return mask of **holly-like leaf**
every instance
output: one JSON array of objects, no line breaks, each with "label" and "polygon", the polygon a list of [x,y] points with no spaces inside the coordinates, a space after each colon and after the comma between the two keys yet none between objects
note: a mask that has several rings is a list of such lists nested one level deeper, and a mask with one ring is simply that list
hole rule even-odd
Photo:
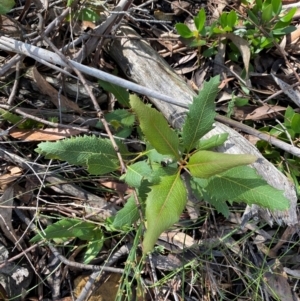
[{"label": "holly-like leaf", "polygon": [[117,170],[119,167],[119,162],[117,159],[111,160],[108,156],[101,153],[99,154],[93,154],[88,157],[87,161],[88,171],[90,174],[97,175],[104,175],[113,171]]},{"label": "holly-like leaf", "polygon": [[204,178],[208,178],[215,175],[237,166],[250,164],[256,161],[257,158],[253,155],[240,154],[228,154],[220,153],[209,151],[198,151],[191,156],[189,161],[186,166],[194,177]]},{"label": "holly-like leaf", "polygon": [[66,161],[70,164],[85,166],[87,165],[87,160],[91,155],[100,154],[106,155],[111,161],[117,159],[116,153],[109,139],[105,139],[99,138],[95,136],[84,136],[82,137],[70,138],[55,142],[44,142],[40,143],[35,151],[51,159],[58,159]]},{"label": "holly-like leaf", "polygon": [[151,175],[152,171],[149,165],[144,161],[140,161],[140,162],[135,163],[127,167],[127,171],[124,178],[125,181],[129,186],[138,188],[141,184],[143,178],[149,178]]},{"label": "holly-like leaf", "polygon": [[120,210],[119,210],[114,219],[113,223],[113,227],[118,228],[116,229],[121,229],[125,226],[130,226],[139,219],[139,214],[138,209],[133,196],[131,196],[127,201],[124,207]]},{"label": "holly-like leaf", "polygon": [[273,210],[287,210],[290,204],[288,199],[284,197],[283,192],[272,187],[256,173],[254,169],[246,166],[239,166],[231,169],[221,174],[215,176],[208,180],[208,184],[205,188],[208,193],[219,200],[227,200],[231,202],[235,201],[240,202],[244,202],[250,205],[255,204]]},{"label": "holly-like leaf", "polygon": [[170,128],[166,120],[161,113],[154,109],[147,106],[135,95],[130,95],[130,104],[133,109],[137,115],[140,123],[140,126],[143,132],[147,139],[151,144],[159,153],[169,155],[177,159],[180,159],[179,152],[179,139],[177,135],[174,130]]},{"label": "holly-like leaf", "polygon": [[160,234],[179,220],[180,215],[185,207],[187,196],[187,192],[179,173],[175,174],[177,175],[171,176],[163,177],[158,185],[153,186],[148,196],[146,203],[146,209],[147,229],[143,243],[143,252],[146,254],[152,250]]},{"label": "holly-like leaf", "polygon": [[216,116],[215,109],[215,103],[214,105],[215,98],[218,92],[219,76],[211,78],[209,82],[205,82],[203,89],[199,92],[198,96],[194,97],[193,102],[189,109],[183,128],[182,135],[184,146],[187,152],[191,151],[196,145],[201,137],[211,130],[214,122],[214,117]]},{"label": "holly-like leaf", "polygon": [[207,139],[200,140],[197,147],[198,150],[206,150],[210,149],[223,145],[225,141],[226,141],[228,137],[228,133],[223,133],[215,135]]},{"label": "holly-like leaf", "polygon": [[115,96],[119,103],[125,107],[129,107],[129,92],[124,88],[108,82],[101,80],[99,80],[99,84],[104,90],[109,92],[113,94]]},{"label": "holly-like leaf", "polygon": [[228,218],[230,213],[229,207],[228,206],[225,200],[220,200],[213,197],[206,193],[206,191],[203,191],[203,197],[204,201],[205,201],[213,206],[217,211],[219,213],[223,214],[224,217]]},{"label": "holly-like leaf", "polygon": [[88,222],[84,222],[74,219],[63,219],[51,225],[50,225],[40,234],[35,235],[29,242],[37,242],[43,239],[43,238],[47,239],[64,238],[71,238],[76,237],[83,240],[93,240],[96,234],[95,234],[99,229],[93,224]]}]

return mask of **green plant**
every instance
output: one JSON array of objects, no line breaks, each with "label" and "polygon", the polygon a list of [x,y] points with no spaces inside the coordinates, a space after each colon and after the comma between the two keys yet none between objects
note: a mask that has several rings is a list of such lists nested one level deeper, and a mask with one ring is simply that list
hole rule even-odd
[{"label": "green plant", "polygon": [[1,0],[0,7],[0,15],[2,15],[6,14],[12,9],[15,4],[14,0]]},{"label": "green plant", "polygon": [[[300,171],[300,158],[287,153],[286,152],[283,156],[282,152],[265,141],[258,141],[256,145],[260,152],[288,177],[293,181],[297,190],[298,195],[300,195],[299,183]],[[274,126],[267,126],[259,129],[262,132],[266,132],[270,134],[270,135],[287,143],[290,143],[294,145],[299,147],[300,131],[299,122],[300,124],[300,114],[295,112],[295,111],[292,107],[288,106],[285,112],[283,123],[279,123]]]},{"label": "green plant", "polygon": [[191,30],[188,26],[182,23],[175,24],[176,29],[180,36],[189,40],[189,46],[194,47],[198,47],[211,44],[209,48],[203,52],[203,56],[211,56],[214,51],[213,48],[216,47],[218,38],[223,37],[231,40],[228,45],[230,49],[229,54],[230,59],[235,60],[239,59],[239,44],[242,42],[233,38],[229,33],[244,39],[248,44],[251,50],[251,54],[254,55],[265,49],[272,47],[275,42],[279,42],[280,38],[289,33],[295,30],[295,26],[289,26],[296,11],[296,7],[283,14],[282,9],[282,0],[255,0],[254,4],[246,2],[247,10],[247,16],[241,16],[233,10],[229,12],[223,12],[218,19],[209,26],[205,26],[206,15],[204,9],[201,9],[194,19],[195,30]]},{"label": "green plant", "polygon": [[82,221],[81,220],[65,218],[49,226],[44,230],[38,234],[34,236],[31,240],[32,243],[37,242],[43,239],[49,240],[53,239],[56,244],[62,244],[70,239],[77,238],[83,241],[87,241],[87,249],[84,255],[83,261],[87,264],[88,263],[97,256],[103,245],[104,240],[104,236],[102,231],[100,227],[94,223]]},{"label": "green plant", "polygon": [[[100,20],[99,9],[97,8],[93,5],[93,1],[87,1],[86,4],[88,4],[83,6],[81,5],[79,6],[79,10],[77,7],[78,5],[76,1],[76,9],[70,14],[72,15],[68,17],[68,21],[70,21],[72,19],[78,20],[82,21],[97,22]],[[74,0],[68,0],[67,3],[67,7],[72,7]],[[101,3],[100,6],[104,3]]]},{"label": "green plant", "polygon": [[[133,195],[112,221],[112,226],[120,229],[137,221],[140,217],[136,202],[139,201],[147,222],[147,228],[143,243],[143,249],[144,253],[151,251],[157,239],[162,232],[177,222],[185,206],[187,198],[186,185],[190,185],[196,194],[215,206],[217,210],[226,216],[230,213],[226,202],[244,202],[248,204],[256,204],[274,210],[286,210],[289,206],[289,201],[284,197],[282,192],[270,186],[251,168],[245,165],[255,162],[256,158],[251,155],[234,155],[218,153],[209,150],[223,143],[228,138],[226,134],[214,136],[208,139],[203,139],[204,135],[212,129],[216,113],[214,101],[218,91],[219,77],[214,77],[208,82],[204,84],[204,88],[194,100],[189,109],[182,131],[178,132],[171,129],[161,113],[145,104],[135,95],[130,95],[130,105],[139,122],[139,126],[147,143],[146,150],[135,154],[129,152],[119,143],[120,150],[127,167],[127,172],[120,177],[130,186],[136,189],[138,201]],[[86,166],[90,174],[101,175],[120,170],[117,156],[110,140],[91,136],[80,137],[67,139],[61,141],[40,143],[36,151],[48,158],[64,160],[72,164]],[[190,179],[186,180],[182,177],[183,173],[190,174]]]}]

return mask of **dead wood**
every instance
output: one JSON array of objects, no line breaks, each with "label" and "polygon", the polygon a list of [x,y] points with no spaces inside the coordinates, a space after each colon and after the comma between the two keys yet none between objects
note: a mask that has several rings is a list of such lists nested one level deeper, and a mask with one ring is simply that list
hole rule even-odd
[{"label": "dead wood", "polygon": [[[190,104],[195,92],[189,88],[182,78],[175,74],[170,67],[147,42],[138,38],[141,38],[133,29],[127,26],[122,26],[119,30],[118,35],[124,36],[124,38],[114,40],[108,47],[108,51],[124,72],[131,80],[141,85],[174,98],[174,100],[179,101],[184,105]],[[278,189],[284,190],[284,194],[290,200],[291,205],[288,211],[284,212],[270,212],[266,209],[261,208],[255,205],[249,208],[251,213],[258,213],[260,217],[271,225],[275,222],[280,225],[284,223],[288,225],[294,225],[298,222],[296,208],[297,199],[294,185],[278,170],[268,161],[262,156],[255,146],[234,130],[223,124],[216,122],[215,127],[207,136],[211,136],[217,134],[225,132],[229,133],[229,137],[225,145],[217,149],[221,152],[235,154],[248,153],[256,155],[259,159],[252,165],[257,171],[269,184]],[[149,97],[151,101],[164,115],[173,127],[178,128],[182,127],[186,110],[180,107]]]}]

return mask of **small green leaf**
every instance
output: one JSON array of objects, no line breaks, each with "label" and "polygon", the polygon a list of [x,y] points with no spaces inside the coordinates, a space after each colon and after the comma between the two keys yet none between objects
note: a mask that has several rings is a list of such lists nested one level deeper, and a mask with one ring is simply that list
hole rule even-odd
[{"label": "small green leaf", "polygon": [[74,18],[79,20],[81,21],[85,21],[94,22],[94,23],[100,20],[100,16],[93,10],[89,8],[83,8],[75,12],[74,17]]},{"label": "small green leaf", "polygon": [[259,11],[262,10],[262,0],[255,0],[255,5],[256,3],[255,7],[255,11]]},{"label": "small green leaf", "polygon": [[60,238],[71,238],[76,237],[83,240],[93,240],[95,236],[95,231],[99,231],[96,225],[88,222],[84,222],[74,219],[63,219],[47,227],[44,231],[39,234],[35,235],[29,242],[37,242],[45,238],[47,240],[51,239]]},{"label": "small green leaf", "polygon": [[224,29],[227,25],[227,14],[228,14],[227,12],[223,12],[220,17],[219,19],[221,27]]},{"label": "small green leaf", "polygon": [[234,105],[238,107],[242,107],[248,104],[249,102],[250,101],[246,98],[234,97]]},{"label": "small green leaf", "polygon": [[262,20],[266,23],[270,21],[272,19],[273,15],[273,9],[272,4],[267,5],[263,10],[262,13]]},{"label": "small green leaf", "polygon": [[175,26],[176,29],[179,35],[184,38],[190,38],[194,36],[194,33],[190,30],[188,26],[182,23],[177,23]]},{"label": "small green leaf", "polygon": [[260,22],[259,21],[255,14],[250,10],[247,10],[247,13],[250,19],[252,20],[255,25],[259,25]]},{"label": "small green leaf", "polygon": [[46,158],[56,158],[61,160],[66,161],[70,164],[86,166],[88,157],[95,154],[102,154],[107,156],[111,160],[117,159],[116,153],[109,139],[105,139],[99,138],[95,136],[85,136],[81,137],[74,137],[62,140],[55,142],[44,142],[40,143],[35,151],[41,154],[46,156]]},{"label": "small green leaf", "polygon": [[288,106],[285,112],[284,119],[284,125],[287,126],[291,126],[291,123],[293,118],[295,114],[295,112],[293,108],[289,106]]},{"label": "small green leaf", "polygon": [[180,215],[185,207],[187,196],[187,192],[179,173],[175,174],[177,175],[164,177],[159,184],[153,186],[148,196],[146,203],[146,210],[147,228],[143,243],[143,250],[144,254],[150,252],[153,248],[160,234],[179,220]]},{"label": "small green leaf", "polygon": [[274,15],[277,16],[281,13],[282,7],[282,0],[272,0],[272,6]]},{"label": "small green leaf", "polygon": [[224,143],[227,139],[229,134],[227,133],[223,133],[221,134],[217,134],[207,139],[200,140],[197,147],[198,150],[207,150],[223,145]]},{"label": "small green leaf", "polygon": [[250,164],[256,161],[258,159],[252,155],[240,154],[242,155],[220,153],[208,151],[198,151],[190,157],[188,164],[186,166],[190,171],[193,176],[201,178],[208,178],[215,175],[237,166]]},{"label": "small green leaf", "polygon": [[203,8],[198,12],[197,16],[194,17],[194,23],[196,27],[196,28],[198,31],[200,33],[204,27],[206,19],[206,14],[204,8]]},{"label": "small green leaf", "polygon": [[201,137],[211,130],[214,122],[214,117],[216,116],[215,109],[215,103],[214,105],[215,98],[218,92],[219,76],[211,78],[209,82],[205,82],[203,88],[199,93],[194,99],[192,105],[190,105],[185,122],[183,126],[182,136],[185,149],[189,152],[191,150],[195,147]]},{"label": "small green leaf", "polygon": [[189,43],[189,47],[197,47],[201,46],[206,45],[206,41],[204,40],[200,40],[197,39],[193,40],[193,41]]},{"label": "small green leaf", "polygon": [[283,191],[278,190],[267,184],[268,183],[256,174],[255,170],[247,166],[239,166],[231,169],[221,174],[215,176],[208,180],[208,184],[205,188],[208,193],[219,200],[227,200],[231,202],[235,201],[240,202],[244,202],[250,205],[255,204],[273,210],[286,210],[289,208],[290,204],[288,199],[283,196]]},{"label": "small green leaf", "polygon": [[104,90],[113,94],[121,105],[125,107],[129,107],[129,92],[124,88],[108,82],[101,80],[99,80],[99,84]]},{"label": "small green leaf", "polygon": [[127,226],[129,227],[135,222],[139,219],[139,215],[138,208],[135,202],[134,196],[130,196],[125,205],[122,209],[118,211],[115,217],[113,222],[113,226],[118,229],[122,229],[122,228]]},{"label": "small green leaf", "polygon": [[40,128],[44,126],[43,124],[38,122],[31,119],[26,119],[22,117],[12,113],[6,110],[0,108],[0,117],[8,121],[13,124],[17,124],[18,122],[17,128],[20,129],[25,129]]},{"label": "small green leaf", "polygon": [[[129,127],[133,126],[135,121],[135,117],[134,114],[133,114],[127,110],[123,109],[117,109],[113,111],[106,114],[105,115],[105,120],[109,123],[116,121],[119,122],[120,125],[125,127]],[[96,126],[98,128],[104,129],[103,125],[101,121],[99,121]]]},{"label": "small green leaf", "polygon": [[296,113],[295,113],[292,118],[291,125],[292,130],[297,134],[300,134],[300,114]]},{"label": "small green leaf", "polygon": [[282,18],[281,16],[280,21],[285,22],[291,22],[295,13],[296,13],[297,9],[297,7],[294,7],[290,9],[287,14],[285,14]]},{"label": "small green leaf", "polygon": [[129,186],[138,188],[141,184],[141,183],[144,178],[147,179],[151,176],[152,171],[149,165],[144,161],[140,161],[140,162],[135,163],[127,167],[127,171],[124,177],[125,182],[129,185]]},{"label": "small green leaf", "polygon": [[87,159],[88,172],[93,175],[104,175],[114,171],[118,169],[120,165],[118,160],[116,159],[113,160],[106,155],[101,153],[99,154],[94,154],[90,155]]},{"label": "small green leaf", "polygon": [[159,153],[169,155],[177,159],[178,160],[180,158],[179,153],[179,139],[175,131],[170,128],[166,120],[160,112],[147,106],[135,95],[131,95],[130,105],[133,109],[137,115],[139,120],[141,129],[149,142]]},{"label": "small green leaf", "polygon": [[90,263],[98,254],[102,248],[103,246],[104,241],[104,237],[102,232],[99,228],[95,233],[93,240],[88,242],[87,249],[84,255],[83,259],[83,263],[86,264]]},{"label": "small green leaf", "polygon": [[205,201],[213,206],[217,211],[219,213],[223,214],[224,217],[227,218],[229,217],[230,211],[228,206],[225,200],[222,200],[222,201],[210,196],[204,190],[203,195],[203,197],[204,201]]},{"label": "small green leaf", "polygon": [[287,26],[289,27],[274,29],[272,30],[272,34],[275,36],[280,36],[288,34],[296,30],[297,28],[294,26]]},{"label": "small green leaf", "polygon": [[228,13],[227,18],[227,26],[231,28],[233,28],[235,25],[237,21],[237,15],[235,11],[233,10],[232,10]]},{"label": "small green leaf", "polygon": [[2,15],[6,14],[12,9],[15,4],[14,0],[1,0],[0,7],[0,15]]}]

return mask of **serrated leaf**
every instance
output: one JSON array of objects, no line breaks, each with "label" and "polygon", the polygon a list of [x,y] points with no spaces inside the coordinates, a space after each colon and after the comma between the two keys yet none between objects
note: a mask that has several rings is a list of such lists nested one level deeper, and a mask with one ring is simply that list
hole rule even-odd
[{"label": "serrated leaf", "polygon": [[227,133],[220,133],[222,134],[217,134],[207,139],[200,140],[197,147],[198,150],[206,150],[210,149],[223,145],[224,143],[227,139],[229,134]]},{"label": "serrated leaf", "polygon": [[198,151],[191,156],[189,161],[186,166],[194,177],[204,178],[208,178],[215,175],[237,166],[250,164],[256,161],[258,159],[254,155],[240,154],[242,155],[220,153],[209,151]]},{"label": "serrated leaf", "polygon": [[60,238],[71,238],[76,237],[83,240],[93,240],[95,233],[96,226],[94,224],[73,219],[63,219],[49,226],[40,234],[35,235],[29,242],[37,242],[45,238],[47,240],[51,239]]},{"label": "serrated leaf", "polygon": [[125,181],[129,186],[138,188],[140,186],[143,179],[146,178],[146,179],[150,177],[152,171],[149,165],[144,161],[139,161],[141,162],[138,162],[128,166],[126,174],[124,178]]},{"label": "serrated leaf", "polygon": [[2,15],[6,14],[12,9],[15,4],[14,0],[1,0],[0,7],[0,15]]},{"label": "serrated leaf", "polygon": [[267,182],[257,175],[254,169],[246,166],[233,168],[221,174],[215,176],[208,180],[208,184],[205,188],[210,195],[220,200],[227,200],[231,202],[235,201],[240,202],[244,202],[250,205],[255,204],[273,210],[287,210],[290,204],[288,199],[283,196],[283,191],[278,190],[267,184]]},{"label": "serrated leaf", "polygon": [[116,98],[120,104],[126,107],[129,107],[129,92],[124,88],[108,82],[101,80],[99,80],[99,84],[104,90],[109,92],[113,94]]},{"label": "serrated leaf", "polygon": [[169,155],[177,159],[178,160],[180,158],[179,153],[179,139],[175,131],[169,127],[166,119],[158,111],[147,106],[135,95],[130,95],[130,104],[133,109],[137,115],[140,123],[140,126],[143,132],[147,139],[151,144],[159,153]]},{"label": "serrated leaf", "polygon": [[182,134],[183,142],[185,148],[188,152],[194,148],[198,142],[199,139],[209,131],[211,130],[214,122],[215,115],[216,117],[214,100],[218,92],[219,76],[211,78],[209,82],[205,82],[203,88],[199,93],[194,99],[192,104],[189,109],[183,128]]},{"label": "serrated leaf", "polygon": [[121,229],[126,226],[130,226],[139,219],[139,215],[138,208],[135,202],[135,200],[133,196],[131,196],[127,201],[124,207],[120,210],[118,212],[115,217],[113,222],[113,226],[118,229]]},{"label": "serrated leaf", "polygon": [[88,172],[93,175],[104,175],[108,173],[112,172],[118,169],[119,167],[119,162],[117,159],[111,160],[107,155],[101,154],[94,154],[89,156],[87,160]]},{"label": "serrated leaf", "polygon": [[84,136],[82,137],[74,137],[55,142],[43,142],[38,144],[38,148],[34,150],[43,155],[47,158],[54,158],[66,161],[70,164],[85,166],[87,165],[87,159],[92,155],[102,154],[107,156],[111,160],[117,159],[116,153],[109,139],[105,139],[99,138],[95,136]]},{"label": "serrated leaf", "polygon": [[179,220],[180,215],[185,207],[187,196],[187,192],[179,173],[173,176],[163,177],[160,183],[152,187],[151,191],[148,196],[146,203],[146,210],[147,228],[143,243],[143,252],[146,254],[152,250],[160,234]]},{"label": "serrated leaf", "polygon": [[85,264],[87,264],[95,258],[98,254],[102,248],[103,246],[104,241],[104,237],[102,231],[99,229],[98,228],[95,234],[94,239],[94,240],[89,242],[87,246],[87,249],[84,255],[83,262]]},{"label": "serrated leaf", "polygon": [[228,218],[230,213],[229,207],[228,206],[225,200],[219,200],[214,197],[213,197],[206,193],[208,192],[203,191],[203,195],[204,201],[205,201],[214,207],[217,211],[217,212],[222,214],[225,218]]}]

